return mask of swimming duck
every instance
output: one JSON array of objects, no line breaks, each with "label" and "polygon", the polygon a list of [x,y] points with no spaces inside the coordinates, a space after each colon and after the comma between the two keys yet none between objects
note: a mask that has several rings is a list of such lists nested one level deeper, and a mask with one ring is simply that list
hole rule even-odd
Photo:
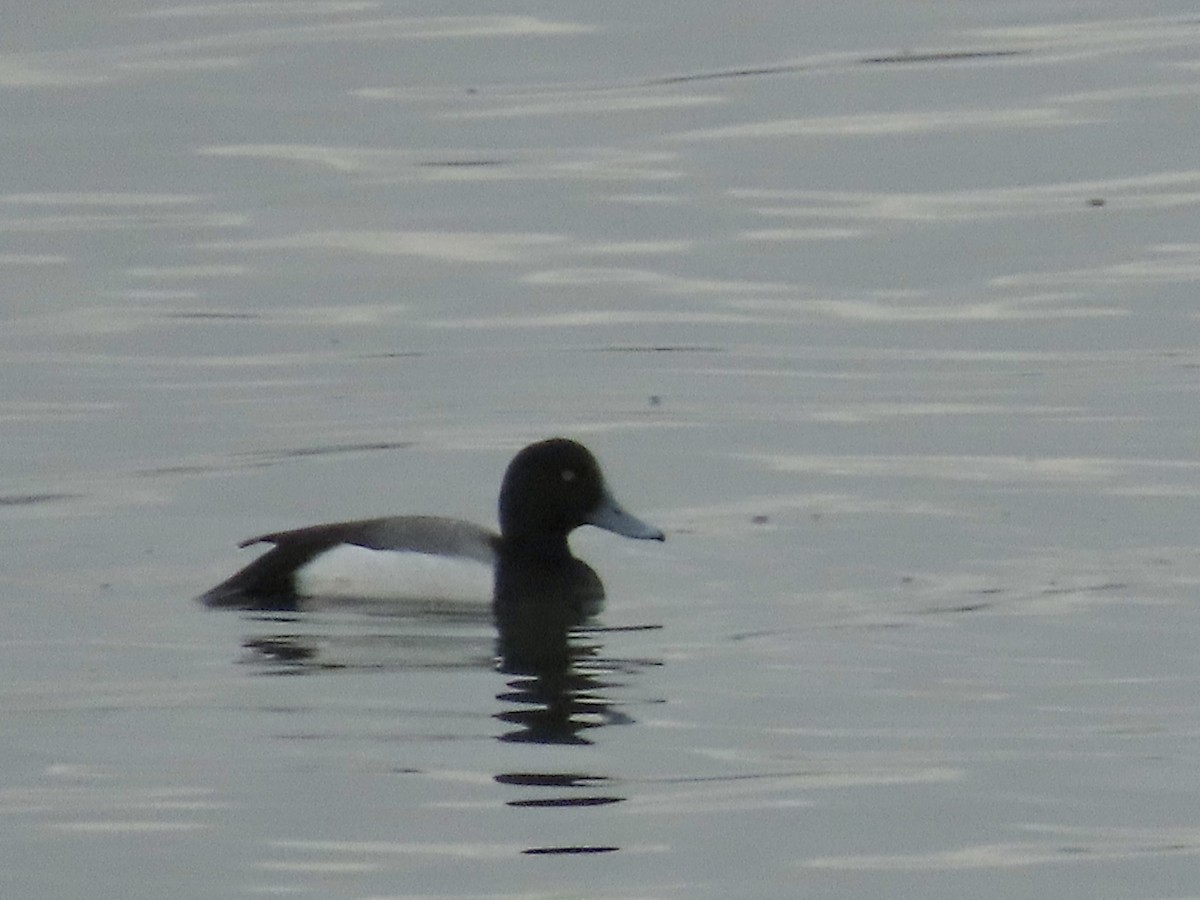
[{"label": "swimming duck", "polygon": [[472,568],[476,591],[488,596],[515,576],[545,583],[547,575],[563,574],[578,585],[581,563],[572,556],[566,537],[577,527],[588,524],[634,539],[664,541],[664,532],[624,511],[614,498],[593,455],[582,444],[563,438],[555,438],[528,445],[515,456],[504,474],[499,497],[499,534],[470,522],[437,516],[386,517],[325,524],[259,535],[239,543],[242,548],[262,543],[273,545],[270,550],[198,598],[209,607],[286,610],[300,608],[308,598],[372,600],[404,599],[435,600],[463,592],[460,578],[451,590],[444,571],[450,566]]}]

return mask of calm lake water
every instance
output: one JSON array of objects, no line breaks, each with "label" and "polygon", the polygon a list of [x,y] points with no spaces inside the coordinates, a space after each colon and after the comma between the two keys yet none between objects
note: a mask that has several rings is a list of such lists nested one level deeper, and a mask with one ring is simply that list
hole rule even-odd
[{"label": "calm lake water", "polygon": [[[10,4],[0,36],[0,522],[0,892],[4,897],[673,898],[1183,898],[1200,890],[1200,516],[1200,156],[1200,23],[1193,3],[691,4],[293,2],[183,3]],[[605,580],[608,608],[573,639],[578,662],[551,707],[532,681],[498,671],[488,615],[339,612],[269,616],[205,610],[191,599],[253,557],[234,543],[262,531],[379,514],[440,513],[492,524],[500,474],[517,447],[559,433],[588,443],[626,506],[669,532],[665,546],[580,531],[572,546]]]}]

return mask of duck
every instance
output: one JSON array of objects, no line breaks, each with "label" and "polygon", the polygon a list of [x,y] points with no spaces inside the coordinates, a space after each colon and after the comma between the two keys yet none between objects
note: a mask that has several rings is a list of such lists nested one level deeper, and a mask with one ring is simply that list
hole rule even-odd
[{"label": "duck", "polygon": [[382,517],[322,524],[257,535],[239,543],[240,549],[267,543],[271,549],[198,598],[206,607],[257,610],[299,610],[313,604],[343,601],[412,601],[465,600],[467,594],[495,599],[497,592],[511,598],[514,584],[544,584],[565,580],[572,584],[571,596],[585,594],[591,570],[572,555],[567,535],[585,524],[636,540],[664,541],[665,532],[626,511],[615,499],[592,452],[574,440],[558,437],[529,444],[516,454],[503,475],[498,504],[499,532],[460,519],[422,515]]}]

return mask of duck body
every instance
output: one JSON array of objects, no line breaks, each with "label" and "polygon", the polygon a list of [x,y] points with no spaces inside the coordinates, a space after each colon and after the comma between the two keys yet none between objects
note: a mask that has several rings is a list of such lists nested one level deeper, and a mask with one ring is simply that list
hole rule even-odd
[{"label": "duck body", "polygon": [[527,446],[512,460],[504,476],[499,499],[500,533],[459,519],[431,516],[383,517],[325,524],[260,535],[240,543],[241,548],[267,542],[272,549],[198,598],[209,607],[272,610],[297,610],[310,601],[485,600],[497,596],[500,571],[506,584],[530,577],[539,582],[574,576],[583,564],[573,558],[566,538],[573,529],[587,523],[635,539],[664,540],[663,532],[624,511],[613,497],[591,452],[572,440],[555,438]]}]

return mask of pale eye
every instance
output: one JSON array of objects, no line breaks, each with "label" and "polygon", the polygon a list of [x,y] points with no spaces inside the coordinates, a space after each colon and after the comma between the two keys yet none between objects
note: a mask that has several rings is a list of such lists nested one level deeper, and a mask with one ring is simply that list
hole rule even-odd
[{"label": "pale eye", "polygon": [[577,473],[572,469],[564,469],[561,474],[562,480],[567,483],[572,483],[578,478]]}]

